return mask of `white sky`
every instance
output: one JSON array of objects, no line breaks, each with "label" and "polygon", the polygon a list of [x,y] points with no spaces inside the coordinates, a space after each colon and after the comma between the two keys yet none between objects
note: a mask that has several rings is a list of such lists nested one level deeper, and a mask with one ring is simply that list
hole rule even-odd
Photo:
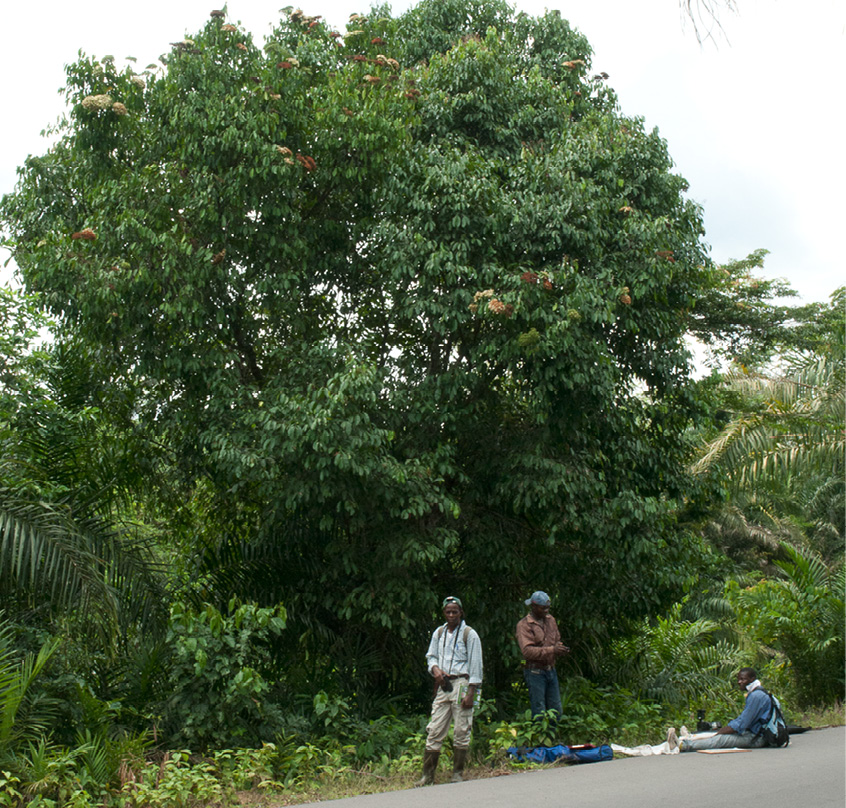
[{"label": "white sky", "polygon": [[[716,261],[743,257],[756,248],[770,249],[764,274],[788,279],[806,301],[823,300],[839,285],[846,283],[846,261],[843,256],[846,161],[844,154],[846,110],[846,2],[842,0],[737,0],[738,12],[720,11],[721,31],[700,47],[690,22],[682,17],[677,0],[517,0],[515,6],[535,15],[554,7],[589,39],[594,51],[593,71],[607,71],[625,114],[641,116],[667,140],[678,170],[690,183],[690,197],[704,206],[707,242]],[[0,130],[0,195],[14,189],[16,167],[31,153],[41,153],[48,147],[38,134],[63,111],[57,91],[64,83],[63,66],[75,60],[79,48],[91,55],[137,56],[140,69],[170,49],[169,43],[202,28],[216,0],[146,0],[132,4],[101,0],[10,2],[3,9],[5,41],[0,53],[4,118]],[[260,40],[290,0],[229,0],[230,22],[239,20]],[[301,5],[306,14],[320,14],[341,31],[350,13],[369,11],[369,0],[308,0]],[[397,14],[411,4],[398,0],[391,5]],[[9,256],[0,249],[0,264]]]}]

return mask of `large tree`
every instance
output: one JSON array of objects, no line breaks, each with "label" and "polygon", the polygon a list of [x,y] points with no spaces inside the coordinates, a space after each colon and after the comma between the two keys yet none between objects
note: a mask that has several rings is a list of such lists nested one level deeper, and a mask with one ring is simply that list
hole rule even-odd
[{"label": "large tree", "polygon": [[542,587],[557,597],[568,641],[580,651],[625,615],[640,616],[676,597],[689,578],[696,542],[674,526],[673,502],[686,494],[684,430],[695,407],[683,336],[705,278],[701,217],[658,134],[621,114],[603,75],[591,75],[589,45],[559,14],[517,15],[502,1],[426,0],[396,19],[384,8],[353,17],[342,36],[298,10],[287,15],[262,47],[216,12],[198,35],[175,44],[162,65],[139,74],[87,56],[68,69],[69,114],[55,146],[23,167],[17,192],[3,200],[2,214],[23,279],[78,338],[109,356],[113,384],[131,390],[136,422],[169,445],[189,507],[202,514],[187,563],[201,597],[224,602],[230,591],[288,606],[296,659],[314,683],[328,658],[337,677],[378,688],[407,669],[407,649],[418,651],[440,596],[460,594],[487,638],[494,681],[515,659],[509,638],[527,592]]}]

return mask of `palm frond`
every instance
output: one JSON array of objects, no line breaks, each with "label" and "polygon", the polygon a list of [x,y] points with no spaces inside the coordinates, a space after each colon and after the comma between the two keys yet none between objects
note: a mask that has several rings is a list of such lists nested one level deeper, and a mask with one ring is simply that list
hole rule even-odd
[{"label": "palm frond", "polygon": [[726,375],[725,386],[758,404],[749,412],[739,412],[718,436],[709,442],[691,468],[697,474],[721,469],[735,489],[756,485],[764,480],[828,469],[836,474],[843,469],[846,449],[846,433],[844,429],[844,359],[813,355],[793,357],[788,364],[789,375],[770,376],[748,371],[735,371]]},{"label": "palm frond", "polygon": [[163,586],[160,571],[144,544],[117,533],[95,518],[76,519],[71,506],[38,501],[19,489],[0,487],[0,598],[11,600],[34,599],[41,605],[60,611],[74,610],[84,618],[92,618],[105,630],[107,626],[118,628],[137,621],[150,628],[163,617]]},{"label": "palm frond", "polygon": [[25,728],[17,721],[19,713],[24,703],[31,685],[60,645],[59,638],[51,638],[42,646],[37,655],[27,653],[19,663],[15,661],[12,654],[0,648],[0,755],[5,754],[9,747],[26,735],[40,732],[44,728],[29,721]]}]

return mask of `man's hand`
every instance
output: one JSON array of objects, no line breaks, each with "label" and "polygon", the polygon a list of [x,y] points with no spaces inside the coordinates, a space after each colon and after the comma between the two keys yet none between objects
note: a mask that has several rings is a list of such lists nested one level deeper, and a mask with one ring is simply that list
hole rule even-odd
[{"label": "man's hand", "polygon": [[558,642],[554,647],[554,653],[556,658],[566,655],[570,652],[570,648],[566,646],[561,642]]},{"label": "man's hand", "polygon": [[473,707],[474,700],[475,696],[475,685],[469,685],[465,694],[461,702],[461,707],[464,709],[469,709]]},{"label": "man's hand", "polygon": [[730,727],[731,726],[726,725],[716,730],[715,734],[723,735],[730,734],[735,734],[735,730]]},{"label": "man's hand", "polygon": [[446,679],[446,677],[442,670],[435,664],[432,669],[432,674],[436,683],[440,687],[442,687]]}]

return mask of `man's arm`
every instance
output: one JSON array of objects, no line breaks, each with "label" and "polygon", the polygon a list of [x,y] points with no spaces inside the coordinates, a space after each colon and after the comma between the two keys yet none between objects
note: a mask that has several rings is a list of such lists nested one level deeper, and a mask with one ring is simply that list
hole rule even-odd
[{"label": "man's arm", "polygon": [[561,640],[560,632],[555,618],[550,615],[546,619],[551,622],[551,631],[547,632],[547,640],[551,639],[554,650],[554,656],[556,659],[569,653],[569,647],[565,646]]},{"label": "man's arm", "polygon": [[469,683],[465,694],[461,703],[462,708],[466,709],[470,709],[473,705],[477,688],[481,684],[483,676],[483,667],[482,648],[480,638],[475,630],[469,629],[466,646],[467,654]]},{"label": "man's arm", "polygon": [[468,633],[467,646],[467,653],[469,684],[475,686],[481,684],[483,677],[483,659],[481,642],[478,634],[475,630],[471,629]]},{"label": "man's arm", "polygon": [[728,731],[740,734],[750,729],[756,721],[765,713],[769,711],[769,695],[759,688],[749,693],[746,699],[745,706],[740,716],[728,722]]},{"label": "man's arm", "polygon": [[427,669],[434,678],[438,685],[442,685],[444,678],[443,673],[437,664],[439,660],[438,645],[438,632],[436,629],[432,635],[427,653]]}]

